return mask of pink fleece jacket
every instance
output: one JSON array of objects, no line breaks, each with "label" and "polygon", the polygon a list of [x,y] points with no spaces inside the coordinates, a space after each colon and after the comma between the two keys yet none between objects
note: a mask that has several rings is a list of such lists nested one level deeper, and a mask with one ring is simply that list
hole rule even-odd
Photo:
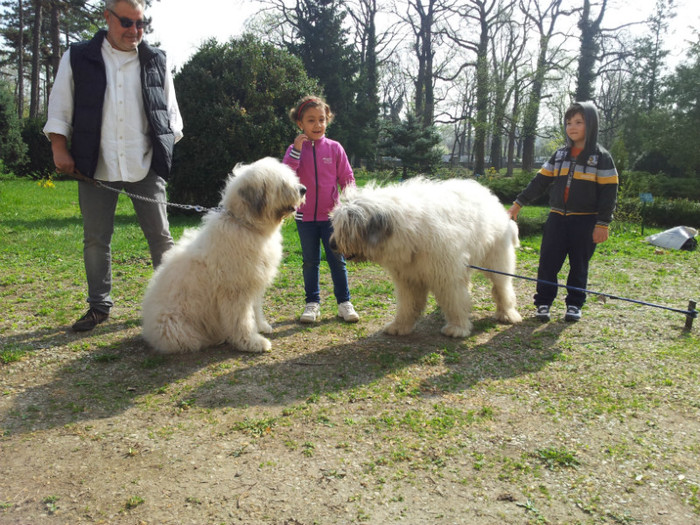
[{"label": "pink fleece jacket", "polygon": [[306,201],[297,211],[296,220],[309,221],[329,221],[329,213],[338,202],[339,190],[355,183],[353,172],[346,154],[341,144],[323,136],[320,140],[304,142],[301,153],[295,150],[291,144],[284,155],[283,163],[295,170],[302,184],[307,187]]}]

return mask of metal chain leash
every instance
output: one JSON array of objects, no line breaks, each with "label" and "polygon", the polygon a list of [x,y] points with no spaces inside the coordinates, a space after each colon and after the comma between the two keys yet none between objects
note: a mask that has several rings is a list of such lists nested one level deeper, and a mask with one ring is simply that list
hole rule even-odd
[{"label": "metal chain leash", "polygon": [[211,208],[199,205],[194,205],[175,203],[165,201],[161,201],[128,192],[126,190],[109,186],[98,180],[89,178],[83,175],[76,169],[75,172],[71,175],[79,180],[116,193],[121,194],[122,193],[130,198],[148,202],[154,204],[168,206],[185,210],[194,211],[200,213],[211,211],[214,212],[218,212],[222,211],[222,207],[215,207]]},{"label": "metal chain leash", "polygon": [[152,203],[154,204],[168,206],[185,210],[190,210],[201,213],[209,211],[217,212],[222,211],[222,207],[217,207],[211,208],[199,205],[193,205],[176,203],[165,201],[161,201],[128,192],[122,189],[114,188],[105,184],[100,181],[95,181],[95,185],[113,192],[126,195],[130,198]]}]

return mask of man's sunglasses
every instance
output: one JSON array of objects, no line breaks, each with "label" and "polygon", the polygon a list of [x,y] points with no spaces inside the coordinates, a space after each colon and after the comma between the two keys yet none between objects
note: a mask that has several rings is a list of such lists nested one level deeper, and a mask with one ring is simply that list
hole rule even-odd
[{"label": "man's sunglasses", "polygon": [[150,19],[133,20],[129,18],[120,16],[111,9],[107,8],[110,13],[118,19],[122,28],[129,28],[133,26],[131,25],[136,25],[137,30],[145,29],[150,25],[151,21]]}]

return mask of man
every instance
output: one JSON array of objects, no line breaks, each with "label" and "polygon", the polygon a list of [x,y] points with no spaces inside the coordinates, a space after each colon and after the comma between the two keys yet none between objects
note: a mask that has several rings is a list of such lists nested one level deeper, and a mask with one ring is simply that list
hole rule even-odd
[{"label": "man", "polygon": [[[108,30],[99,30],[90,41],[72,45],[62,58],[49,101],[48,118],[44,131],[51,143],[57,173],[79,173],[112,188],[161,202],[166,200],[165,182],[170,173],[174,143],[182,137],[182,121],[164,51],[151,47],[141,39],[149,22],[144,18],[145,0],[106,0],[104,14]],[[88,312],[72,326],[74,331],[88,331],[108,319],[113,303],[111,296],[111,244],[118,193],[80,180],[79,200],[84,226],[84,261],[88,285]],[[165,206],[132,197],[135,212],[149,245],[153,266],[158,266],[164,253],[173,245]]]}]

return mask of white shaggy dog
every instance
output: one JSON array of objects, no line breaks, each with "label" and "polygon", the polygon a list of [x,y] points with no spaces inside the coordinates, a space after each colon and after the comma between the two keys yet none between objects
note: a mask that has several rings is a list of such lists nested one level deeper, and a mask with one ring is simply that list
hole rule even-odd
[{"label": "white shaggy dog", "polygon": [[[515,267],[515,249],[519,244],[517,226],[508,216],[497,198],[486,188],[472,180],[454,179],[436,182],[417,177],[403,183],[380,187],[372,184],[364,188],[348,188],[341,197],[340,202],[330,216],[334,230],[330,245],[348,260],[367,260],[375,262],[387,270],[394,282],[397,300],[397,313],[394,321],[383,327],[386,334],[403,335],[413,331],[415,324],[425,307],[429,291],[433,293],[447,321],[442,330],[443,334],[453,337],[466,337],[471,333],[470,264],[513,274]],[[485,272],[493,284],[492,293],[497,308],[496,317],[499,321],[516,323],[522,320],[516,309],[516,300],[511,277]]]},{"label": "white shaggy dog", "polygon": [[271,342],[257,332],[271,333],[272,328],[265,318],[262,309],[263,294],[275,277],[282,254],[281,223],[302,203],[306,188],[300,184],[293,170],[272,158],[265,158],[249,165],[237,165],[223,190],[220,211],[208,212],[200,228],[187,231],[174,247],[165,254],[162,264],[155,272],[146,290],[143,302],[143,338],[160,353],[178,353],[198,350],[225,342],[231,343],[240,351],[255,352],[269,351]]}]

